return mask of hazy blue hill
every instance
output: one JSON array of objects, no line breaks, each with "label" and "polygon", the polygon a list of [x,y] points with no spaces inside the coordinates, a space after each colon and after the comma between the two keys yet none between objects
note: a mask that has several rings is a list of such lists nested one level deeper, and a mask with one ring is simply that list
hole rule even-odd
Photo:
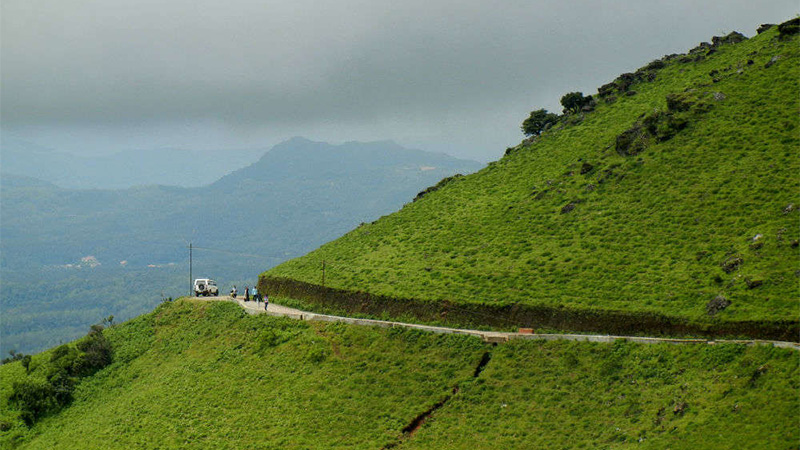
[{"label": "hazy blue hill", "polygon": [[4,174],[0,179],[0,188],[4,189],[27,188],[59,189],[53,184],[34,177],[8,174]]},{"label": "hazy blue hill", "polygon": [[0,169],[4,177],[11,175],[31,176],[51,182],[61,187],[76,189],[121,189],[139,185],[166,184],[197,187],[209,184],[220,177],[257,159],[266,150],[262,149],[232,150],[213,152],[208,152],[179,149],[152,149],[130,150],[102,156],[79,156],[59,151],[3,135],[0,139]]},{"label": "hazy blue hill", "polygon": [[[331,144],[295,138],[268,151],[260,160],[204,187],[191,188],[160,185],[142,186],[122,190],[102,189],[63,189],[27,178],[3,176],[0,262],[4,274],[3,287],[8,296],[5,308],[3,354],[12,347],[23,352],[41,348],[38,344],[18,345],[13,333],[35,331],[51,322],[36,323],[37,313],[28,314],[46,303],[51,306],[47,313],[77,310],[85,312],[82,321],[72,323],[76,330],[100,319],[99,312],[129,317],[147,310],[160,300],[162,291],[168,297],[187,293],[188,275],[188,242],[194,243],[194,275],[215,277],[225,285],[250,279],[251,284],[259,272],[338,237],[361,222],[372,221],[403,206],[421,190],[456,172],[467,173],[479,169],[481,164],[444,155],[403,148],[392,142]],[[76,268],[86,256],[94,256],[101,266]],[[105,297],[112,291],[120,298]],[[133,304],[118,305],[123,299]]]}]

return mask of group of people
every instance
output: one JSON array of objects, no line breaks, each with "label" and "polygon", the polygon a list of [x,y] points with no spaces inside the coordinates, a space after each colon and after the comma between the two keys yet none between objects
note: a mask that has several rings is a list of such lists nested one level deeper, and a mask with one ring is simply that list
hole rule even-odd
[{"label": "group of people", "polygon": [[[264,304],[264,308],[266,311],[268,307],[269,299],[268,294],[264,294],[263,298],[255,286],[253,287],[245,286],[244,291],[244,301],[249,302],[251,298],[256,302],[260,302],[263,300]],[[235,284],[231,290],[231,297],[235,299],[238,292]]]}]

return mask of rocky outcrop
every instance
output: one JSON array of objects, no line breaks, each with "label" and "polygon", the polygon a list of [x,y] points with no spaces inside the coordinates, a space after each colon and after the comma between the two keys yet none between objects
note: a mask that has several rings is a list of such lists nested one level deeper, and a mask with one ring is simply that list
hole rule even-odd
[{"label": "rocky outcrop", "polygon": [[724,296],[720,295],[708,302],[706,306],[707,314],[713,316],[719,312],[725,309],[731,305],[731,301],[727,300]]},{"label": "rocky outcrop", "polygon": [[795,18],[778,25],[779,38],[784,39],[788,38],[796,34],[800,33],[800,16]]}]

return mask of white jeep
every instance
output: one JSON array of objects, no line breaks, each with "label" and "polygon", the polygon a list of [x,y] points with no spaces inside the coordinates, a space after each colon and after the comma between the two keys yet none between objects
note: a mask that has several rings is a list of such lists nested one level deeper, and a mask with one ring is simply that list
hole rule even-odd
[{"label": "white jeep", "polygon": [[195,296],[218,296],[219,292],[215,281],[211,279],[206,279],[200,278],[194,280],[194,288]]}]

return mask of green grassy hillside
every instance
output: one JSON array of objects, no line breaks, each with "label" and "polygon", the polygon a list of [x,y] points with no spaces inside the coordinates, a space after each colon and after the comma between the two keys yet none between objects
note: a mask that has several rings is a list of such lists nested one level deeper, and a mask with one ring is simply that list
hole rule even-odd
[{"label": "green grassy hillside", "polygon": [[163,306],[126,324],[105,330],[114,347],[114,363],[78,385],[73,404],[27,429],[8,400],[13,383],[27,377],[42,377],[51,352],[35,356],[29,376],[18,362],[0,366],[0,408],[3,412],[2,448],[8,448],[18,441],[21,448],[308,448],[378,448],[392,440],[407,423],[461,381],[470,377],[485,350],[480,340],[463,337],[425,334],[418,332],[343,326],[246,315],[237,304],[177,301]]},{"label": "green grassy hillside", "polygon": [[777,26],[743,42],[701,46],[686,55],[669,55],[600,89],[594,110],[565,116],[542,135],[509,149],[505,157],[475,174],[448,180],[396,213],[364,225],[313,252],[263,273],[262,287],[278,290],[278,278],[320,285],[325,262],[325,286],[346,292],[365,292],[386,298],[413,299],[421,302],[500,307],[540,307],[579,311],[610,311],[628,314],[654,314],[699,323],[754,321],[790,321],[796,325],[798,316],[798,229],[800,170],[798,129],[800,54],[797,35],[780,38]]},{"label": "green grassy hillside", "polygon": [[15,384],[25,380],[42,380],[53,360],[53,350],[34,356],[28,376],[19,361],[0,366],[0,448],[56,448],[295,448],[334,449],[424,448],[433,449],[494,448],[740,448],[785,449],[799,441],[798,358],[795,350],[735,345],[643,345],[620,342],[613,344],[518,341],[492,347],[474,337],[430,334],[402,329],[384,329],[246,315],[236,304],[179,300],[164,304],[151,313],[103,331],[113,346],[113,363],[78,382],[72,403],[27,427],[20,418],[17,405],[8,401]]}]

